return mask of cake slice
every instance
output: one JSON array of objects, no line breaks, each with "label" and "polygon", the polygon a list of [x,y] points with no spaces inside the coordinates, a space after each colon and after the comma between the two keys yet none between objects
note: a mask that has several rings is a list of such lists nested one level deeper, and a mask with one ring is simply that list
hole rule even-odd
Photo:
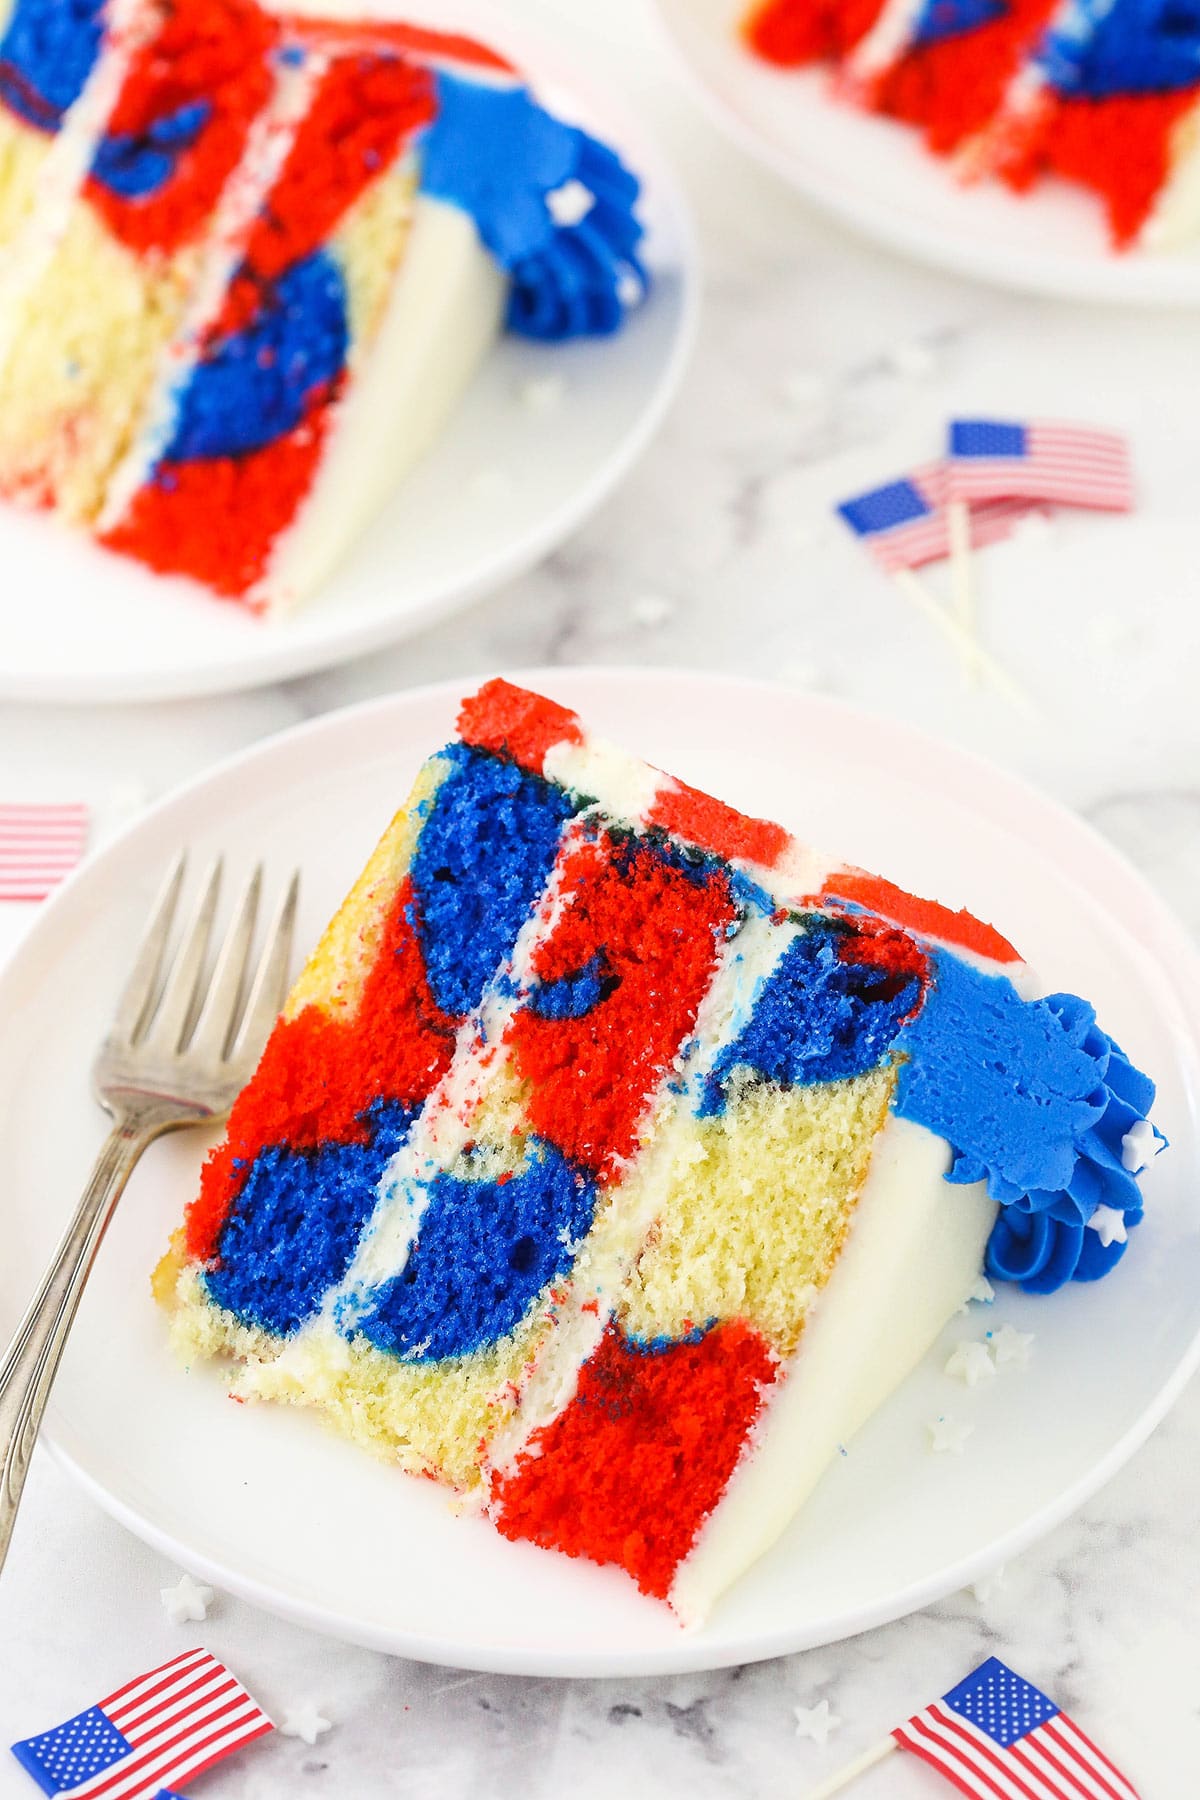
[{"label": "cake slice", "polygon": [[154,1282],[182,1357],[232,1356],[235,1394],[313,1406],[367,1448],[476,1500],[505,1535],[617,1566],[692,1621],[785,1527],[833,1454],[921,1357],[986,1268],[1039,1293],[1108,1273],[1142,1214],[1135,1167],[1154,1090],[1071,995],[1035,999],[1018,953],[991,927],[816,854],[772,823],[746,817],[595,738],[563,706],[495,680],[462,706],[459,739],[433,757],[305,969]]},{"label": "cake slice", "polygon": [[1167,248],[1194,240],[1200,223],[1200,8],[1153,0],[1060,0],[1045,32],[1017,74],[976,158],[1022,191],[1044,175],[1055,175],[1090,189],[1103,201],[1115,244],[1125,247],[1139,241]]},{"label": "cake slice", "polygon": [[500,329],[548,339],[614,332],[642,293],[636,179],[595,139],[544,110],[512,64],[485,44],[418,24],[278,12],[251,0],[16,1],[0,47],[0,245],[9,240],[0,287],[0,494],[87,527],[109,547],[258,609],[280,609],[313,589],[435,438]]},{"label": "cake slice", "polygon": [[767,0],[747,14],[741,33],[756,55],[783,65],[832,60],[835,89],[842,97],[920,127],[931,150],[957,157],[960,175],[998,174],[1020,192],[1050,174],[1090,189],[1103,200],[1114,245],[1174,248],[1194,241],[1200,229],[1200,10],[1188,0],[963,0]]}]

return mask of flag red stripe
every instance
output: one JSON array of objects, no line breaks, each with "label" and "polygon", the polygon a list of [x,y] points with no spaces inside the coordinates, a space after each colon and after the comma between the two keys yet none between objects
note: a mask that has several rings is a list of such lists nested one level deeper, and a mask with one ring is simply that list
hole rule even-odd
[{"label": "flag red stripe", "polygon": [[1116,1781],[1123,1800],[1141,1800],[1136,1788],[1084,1731],[1073,1717],[1060,1713],[1056,1723],[1069,1738],[1077,1738],[1088,1753],[1108,1771]]},{"label": "flag red stripe", "polygon": [[233,1742],[205,1752],[199,1761],[188,1759],[171,1770],[171,1780],[180,1787],[188,1786],[190,1782],[233,1750],[239,1749],[272,1731],[274,1727],[269,1719],[262,1717],[260,1721]]},{"label": "flag red stripe", "polygon": [[[1062,1795],[1077,1796],[1085,1792],[1080,1788],[1075,1776],[1060,1763],[1048,1750],[1041,1735],[1045,1727],[1039,1727],[1020,1740],[1021,1748],[1014,1744],[1011,1748],[1011,1754],[1019,1756],[1023,1765],[1033,1769],[1039,1780],[1050,1784],[1049,1790],[1055,1800],[1061,1800]],[[1039,1767],[1043,1762],[1049,1769]],[[1063,1781],[1070,1784],[1064,1788]]]},{"label": "flag red stripe", "polygon": [[1110,1800],[1127,1800],[1127,1795],[1122,1793],[1106,1776],[1103,1769],[1110,1769],[1112,1774],[1120,1779],[1119,1771],[1112,1769],[1105,1758],[1101,1758],[1102,1767],[1091,1766],[1071,1743],[1069,1738],[1061,1729],[1053,1730],[1051,1726],[1058,1726],[1059,1720],[1047,1723],[1045,1734],[1050,1737],[1057,1747],[1077,1765],[1085,1769],[1098,1795],[1102,1794],[1108,1796]]},{"label": "flag red stripe", "polygon": [[[983,1787],[969,1768],[965,1775],[947,1763],[940,1743],[936,1751],[932,1750],[915,1735],[910,1736],[906,1726],[898,1724],[892,1735],[902,1750],[909,1750],[954,1785],[962,1795],[971,1795],[973,1800],[990,1800],[995,1793],[995,1787]],[[910,1719],[909,1724],[915,1723]]]},{"label": "flag red stripe", "polygon": [[124,1727],[124,1734],[136,1748],[140,1748],[195,1713],[200,1706],[207,1706],[222,1696],[241,1691],[239,1683],[231,1676],[221,1682],[221,1674],[228,1671],[219,1671],[204,1678],[203,1682],[190,1689],[159,1704],[148,1714],[133,1725]]},{"label": "flag red stripe", "polygon": [[919,1714],[907,1722],[914,1730],[914,1736],[906,1736],[904,1727],[898,1728],[893,1734],[904,1747],[911,1750],[975,1800],[1008,1800],[987,1775],[983,1774],[934,1734],[928,1732]]},{"label": "flag red stripe", "polygon": [[100,1710],[105,1712],[111,1719],[114,1704],[135,1689],[141,1689],[145,1683],[165,1674],[179,1665],[193,1658],[201,1658],[215,1663],[215,1657],[201,1647],[193,1647],[165,1664],[132,1679],[110,1695],[98,1703]]},{"label": "flag red stripe", "polygon": [[[144,1688],[121,1707],[113,1707],[108,1701],[101,1703],[112,1723],[124,1731],[128,1715],[135,1712],[157,1696],[164,1694],[171,1695],[178,1691],[180,1682],[188,1681],[202,1673],[223,1668],[208,1651],[200,1651],[198,1660],[181,1669],[174,1664],[165,1665],[163,1669],[150,1672],[150,1676],[161,1676],[151,1686]],[[142,1680],[150,1680],[149,1675]],[[132,1687],[139,1684],[128,1684]]]},{"label": "flag red stripe", "polygon": [[993,1749],[983,1733],[977,1729],[973,1729],[957,1715],[934,1704],[928,1709],[930,1718],[937,1720],[942,1727],[969,1743],[976,1756],[988,1767],[998,1769],[1022,1800],[1043,1800],[1009,1765],[1008,1759]]}]

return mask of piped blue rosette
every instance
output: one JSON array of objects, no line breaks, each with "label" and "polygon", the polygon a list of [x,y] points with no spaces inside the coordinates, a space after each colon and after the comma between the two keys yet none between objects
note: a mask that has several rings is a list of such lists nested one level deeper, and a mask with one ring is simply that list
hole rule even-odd
[{"label": "piped blue rosette", "polygon": [[1136,1172],[1167,1141],[1147,1122],[1156,1088],[1097,1024],[1093,1007],[1076,996],[1061,993],[1036,1002],[1022,999],[1005,976],[987,974],[946,952],[936,952],[925,1006],[897,1042],[906,1057],[899,1070],[895,1110],[945,1137],[954,1152],[947,1180],[962,1184],[983,1181],[1000,1210],[988,1244],[986,1268],[992,1278],[1015,1281],[1030,1293],[1049,1294],[1071,1280],[1093,1281],[1109,1273],[1124,1253],[1128,1231],[1139,1223],[1144,1209]]},{"label": "piped blue rosette", "polygon": [[580,335],[608,335],[619,329],[631,301],[641,298],[648,284],[638,253],[643,230],[634,212],[640,185],[612,150],[577,127],[562,122],[539,106],[526,88],[494,86],[437,73],[438,113],[421,142],[422,190],[469,212],[488,251],[511,278],[507,328],[529,337],[554,341]]}]

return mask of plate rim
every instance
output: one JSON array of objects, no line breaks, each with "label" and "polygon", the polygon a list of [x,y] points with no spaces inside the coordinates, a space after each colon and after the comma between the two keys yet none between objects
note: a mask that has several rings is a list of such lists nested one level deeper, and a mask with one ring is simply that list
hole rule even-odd
[{"label": "plate rim", "polygon": [[[198,1552],[107,1489],[56,1437],[53,1396],[42,1433],[43,1445],[101,1508],[143,1541],[218,1586],[300,1626],[392,1655],[483,1672],[559,1678],[641,1677],[696,1672],[761,1660],[833,1643],[908,1615],[969,1584],[1040,1539],[1092,1497],[1129,1461],[1169,1411],[1200,1363],[1200,1310],[1195,1335],[1142,1413],[1098,1461],[1052,1500],[983,1548],[883,1599],[817,1628],[774,1627],[730,1645],[713,1644],[683,1628],[671,1644],[623,1653],[556,1649],[549,1658],[535,1647],[479,1646],[364,1623],[335,1608],[295,1598],[215,1557]],[[1155,930],[1171,942],[1173,983],[1200,993],[1200,951],[1172,909],[1131,860],[1088,821],[1030,781],[975,751],[918,726],[830,696],[796,693],[783,683],[691,666],[549,665],[503,672],[509,679],[538,688],[562,681],[623,685],[725,688],[777,699],[787,693],[816,715],[885,723],[924,753],[945,751],[964,776],[984,770],[990,783],[1015,801],[1034,802],[1042,816],[1125,877],[1154,916]],[[256,759],[328,732],[339,732],[408,707],[455,702],[494,669],[395,691],[317,715],[242,747],[171,789],[85,860],[52,896],[0,970],[0,1018],[7,990],[38,957],[38,942],[56,929],[56,914],[74,891],[145,826]],[[1180,1016],[1195,1049],[1200,1037],[1185,1007]]]},{"label": "plate rim", "polygon": [[[1190,269],[1168,255],[1112,254],[1076,261],[1040,257],[1027,250],[975,242],[965,246],[927,222],[908,220],[883,202],[874,203],[808,176],[799,161],[745,119],[739,109],[711,85],[692,57],[673,21],[678,0],[649,0],[659,37],[682,81],[708,119],[745,154],[778,177],[824,215],[907,259],[1001,291],[1048,299],[1090,302],[1101,307],[1143,307],[1157,311],[1185,311],[1200,308],[1200,254],[1192,258]],[[799,72],[785,68],[775,71],[781,79]]]},{"label": "plate rim", "polygon": [[[526,65],[536,65],[536,78],[584,104],[637,168],[643,191],[668,225],[673,254],[668,270],[678,281],[678,318],[665,360],[659,365],[633,426],[582,485],[495,559],[421,601],[399,617],[387,611],[297,642],[286,637],[288,618],[262,622],[264,647],[253,667],[244,667],[241,654],[221,653],[208,664],[95,676],[84,670],[62,673],[47,665],[31,676],[0,666],[0,700],[34,704],[143,704],[246,692],[331,669],[410,638],[465,609],[539,565],[595,513],[630,474],[661,427],[680,390],[698,339],[702,307],[703,269],[697,224],[684,188],[659,139],[622,95],[590,79],[540,33],[502,14],[508,44]],[[322,605],[317,593],[296,614],[307,619]],[[214,609],[228,604],[210,596]]]}]

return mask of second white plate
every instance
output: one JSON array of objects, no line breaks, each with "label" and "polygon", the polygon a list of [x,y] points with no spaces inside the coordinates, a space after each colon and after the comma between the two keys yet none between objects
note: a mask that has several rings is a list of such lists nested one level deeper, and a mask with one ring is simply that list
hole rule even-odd
[{"label": "second white plate", "polygon": [[1200,306],[1200,246],[1180,254],[1114,253],[1109,243],[1102,207],[1095,197],[1059,183],[1045,183],[1027,197],[1014,196],[998,183],[962,186],[945,160],[926,152],[917,130],[834,101],[824,69],[781,70],[755,57],[739,42],[738,27],[750,0],[657,0],[660,17],[698,96],[716,121],[745,148],[811,199],[875,239],[908,255],[1005,287],[1079,300],[1181,306]]},{"label": "second white plate", "polygon": [[[8,506],[0,506],[0,561],[6,625],[0,637],[0,698],[97,702],[162,699],[256,686],[322,668],[402,637],[522,573],[547,554],[598,506],[642,452],[676,390],[694,334],[698,287],[690,223],[675,180],[647,133],[619,104],[561,65],[540,40],[481,0],[463,0],[456,12],[528,70],[550,105],[614,145],[640,178],[650,296],[615,337],[546,345],[505,335],[496,343],[444,433],[323,587],[292,615],[268,624],[182,580],[156,577],[135,562],[101,551],[84,536]],[[366,0],[363,8],[386,12],[395,0]]]},{"label": "second white plate", "polygon": [[[479,1519],[453,1517],[442,1492],[379,1465],[300,1411],[230,1404],[219,1368],[176,1365],[148,1277],[195,1186],[205,1144],[191,1132],[158,1143],[137,1170],[99,1257],[51,1402],[47,1440],[102,1505],[188,1570],[302,1623],[390,1652],[484,1669],[562,1675],[663,1672],[734,1664],[826,1642],[906,1613],[972,1580],[1060,1520],[1133,1453],[1178,1391],[1200,1352],[1200,1145],[1194,1116],[1200,1084],[1200,975],[1191,942],[1134,870],[1078,820],[1008,776],[913,730],[784,688],[685,673],[542,670],[524,678],[578,709],[595,728],[695,782],[920,890],[995,917],[1054,986],[1087,994],[1128,1052],[1160,1081],[1157,1118],[1173,1144],[1145,1178],[1147,1216],[1112,1278],[1043,1300],[1005,1290],[986,1317],[953,1322],[947,1340],[1008,1320],[1037,1335],[1033,1366],[971,1393],[944,1377],[945,1340],[855,1440],[779,1543],[723,1600],[704,1629],[688,1634],[620,1575],[502,1539]],[[0,1342],[13,1325],[72,1206],[104,1128],[87,1092],[87,1071],[163,867],[181,843],[201,857],[222,846],[237,877],[261,855],[275,878],[300,863],[305,881],[300,942],[313,942],[427,753],[452,734],[458,685],[419,690],[331,716],[257,746],[167,799],[78,873],[47,907],[0,981],[0,1139],[5,1147],[4,1256],[0,1260]],[[976,1426],[962,1458],[930,1455],[925,1423],[948,1408]]]}]

